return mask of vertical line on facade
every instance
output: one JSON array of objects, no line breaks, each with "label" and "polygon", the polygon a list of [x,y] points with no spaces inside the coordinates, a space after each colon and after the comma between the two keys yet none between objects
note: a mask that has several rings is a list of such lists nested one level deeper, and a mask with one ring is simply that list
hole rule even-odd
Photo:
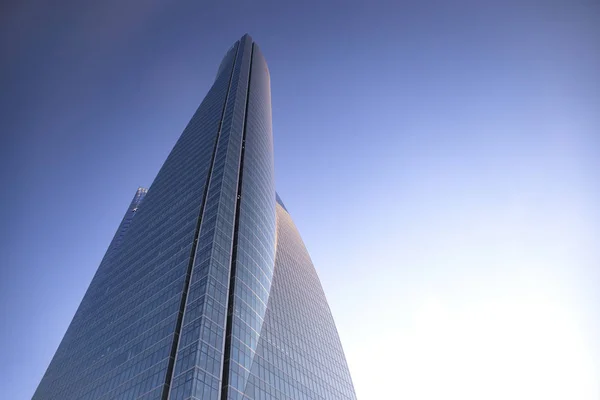
[{"label": "vertical line on facade", "polygon": [[222,125],[227,105],[238,54],[240,44],[238,44],[234,57],[227,89],[226,96],[216,137],[206,182],[194,234],[194,238],[190,255],[189,263],[187,268],[183,290],[173,340],[171,347],[170,356],[166,372],[165,381],[161,398],[163,400],[168,400],[170,389],[172,383],[175,363],[183,321],[184,312],[187,301],[187,297],[195,258],[202,218],[206,206],[206,202],[212,176],[213,169],[221,133]]},{"label": "vertical line on facade", "polygon": [[230,272],[230,280],[228,301],[227,308],[227,316],[225,334],[225,346],[223,367],[222,376],[222,385],[221,400],[226,400],[228,395],[229,375],[229,368],[231,352],[231,342],[233,310],[235,290],[236,267],[239,230],[240,207],[242,192],[242,185],[246,138],[249,98],[251,86],[252,69],[254,49],[254,44],[252,42],[246,99],[242,140],[242,147],[241,152],[236,204],[232,258]]}]

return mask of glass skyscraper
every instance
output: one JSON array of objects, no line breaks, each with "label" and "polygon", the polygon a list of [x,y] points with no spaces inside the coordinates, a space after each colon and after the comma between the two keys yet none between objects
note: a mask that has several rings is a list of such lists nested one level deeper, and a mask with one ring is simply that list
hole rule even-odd
[{"label": "glass skyscraper", "polygon": [[32,399],[39,400],[178,399],[356,399],[354,389],[335,325],[315,269],[290,215],[275,191],[269,70],[260,49],[247,34],[227,51],[213,84],[164,163],[149,190],[138,189],[60,345]]}]

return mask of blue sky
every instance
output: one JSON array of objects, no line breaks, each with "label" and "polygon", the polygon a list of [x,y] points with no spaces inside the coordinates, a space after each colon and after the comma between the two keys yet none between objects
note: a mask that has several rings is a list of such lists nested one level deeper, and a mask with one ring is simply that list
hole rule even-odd
[{"label": "blue sky", "polygon": [[600,245],[600,188],[600,50],[600,7],[592,1],[504,2],[466,1],[447,2],[347,1],[324,2],[228,1],[219,2],[111,1],[91,3],[67,1],[59,8],[40,1],[14,2],[1,13],[1,171],[3,190],[0,292],[1,331],[0,399],[29,399],[57,347],[137,186],[149,186],[191,115],[210,86],[225,50],[246,31],[252,35],[265,54],[271,73],[277,187],[311,253],[333,310],[359,398],[454,399],[597,399],[600,391]]}]

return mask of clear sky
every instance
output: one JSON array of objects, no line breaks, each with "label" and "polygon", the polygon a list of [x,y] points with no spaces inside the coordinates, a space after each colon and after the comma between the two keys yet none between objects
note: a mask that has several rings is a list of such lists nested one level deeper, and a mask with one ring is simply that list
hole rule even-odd
[{"label": "clear sky", "polygon": [[54,353],[137,187],[149,185],[211,83],[223,54],[246,31],[260,44],[271,71],[277,188],[304,239],[317,267],[339,330],[359,398],[368,399],[542,399],[597,400],[600,396],[600,97],[600,4],[596,1],[341,1],[78,1],[13,1],[0,12],[1,207],[0,296],[0,399],[30,399]]}]

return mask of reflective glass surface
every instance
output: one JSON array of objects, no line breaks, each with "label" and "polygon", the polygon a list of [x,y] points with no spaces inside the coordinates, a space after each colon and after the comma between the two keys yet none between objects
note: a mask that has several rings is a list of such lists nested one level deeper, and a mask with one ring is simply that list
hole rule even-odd
[{"label": "reflective glass surface", "polygon": [[131,221],[116,250],[107,252],[33,398],[42,400],[93,399],[161,399],[170,376],[173,348],[177,338],[176,329],[181,316],[181,305],[202,202],[212,161],[217,135],[230,82],[233,56],[230,50],[216,80],[169,155]]},{"label": "reflective glass surface", "polygon": [[251,373],[244,386],[244,399],[264,400],[269,399],[357,399],[336,328],[317,274],[297,229],[278,196],[277,213],[277,241],[275,266],[268,303],[255,354],[250,367]]},{"label": "reflective glass surface", "polygon": [[226,348],[225,373],[223,396],[229,399],[241,399],[255,353],[268,301],[274,264],[275,244],[275,196],[271,115],[270,80],[268,68],[258,46],[254,43],[244,139],[245,145],[237,227],[234,245],[235,257],[232,272]]},{"label": "reflective glass surface", "polygon": [[236,54],[229,93],[226,104],[205,206],[202,217],[187,303],[171,388],[170,399],[218,399],[220,393],[226,318],[235,222],[242,155],[242,146],[252,46],[252,40],[245,35],[235,47]]},{"label": "reflective glass surface", "polygon": [[269,71],[261,50],[246,34],[228,50],[219,67],[215,82],[179,138],[149,190],[139,187],[57,351],[32,399],[81,400],[135,399],[177,400],[262,399],[355,399],[354,391],[335,325],[313,265],[292,220],[275,192],[270,84]]}]

